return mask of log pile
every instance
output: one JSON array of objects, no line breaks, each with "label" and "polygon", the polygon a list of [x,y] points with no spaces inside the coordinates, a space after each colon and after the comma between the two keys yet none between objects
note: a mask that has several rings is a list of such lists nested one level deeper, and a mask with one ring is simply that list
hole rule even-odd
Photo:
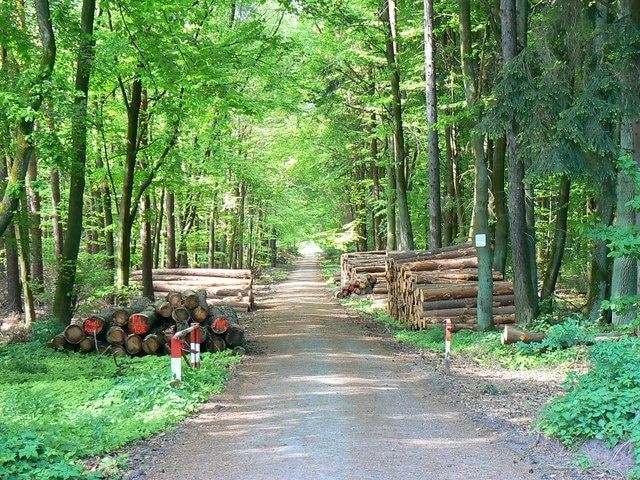
[{"label": "log pile", "polygon": [[340,277],[341,289],[338,293],[338,298],[344,298],[352,294],[360,295],[365,294],[369,296],[368,298],[374,301],[374,304],[386,301],[388,291],[385,260],[386,258],[386,251],[371,251],[369,252],[354,252],[341,255],[340,264]]},{"label": "log pile", "polygon": [[[161,298],[172,292],[188,290],[199,291],[206,291],[208,305],[228,305],[239,310],[250,311],[254,309],[253,278],[250,269],[220,269],[198,268],[178,268],[176,269],[153,269],[152,274],[155,296]],[[131,281],[142,282],[142,272],[138,270],[131,273]]]},{"label": "log pile", "polygon": [[229,305],[209,305],[205,290],[194,291],[189,289],[181,293],[171,292],[161,299],[154,302],[142,299],[130,307],[119,307],[102,311],[94,315],[76,318],[68,325],[62,333],[53,338],[49,344],[54,349],[62,348],[85,353],[96,351],[101,354],[124,355],[163,355],[170,354],[170,338],[178,331],[185,329],[192,323],[200,323],[201,352],[217,352],[227,349],[233,349],[236,353],[243,354],[246,347],[246,335],[244,329],[239,326],[237,312]]},{"label": "log pile", "polygon": [[[448,318],[452,319],[455,330],[477,328],[478,267],[476,250],[470,243],[427,251],[391,252],[386,255],[387,282],[389,286],[388,309],[390,316],[405,324],[411,329],[424,329],[441,324]],[[500,272],[494,272],[493,322],[498,326],[513,323],[515,316],[513,289],[512,282],[504,281]]]}]

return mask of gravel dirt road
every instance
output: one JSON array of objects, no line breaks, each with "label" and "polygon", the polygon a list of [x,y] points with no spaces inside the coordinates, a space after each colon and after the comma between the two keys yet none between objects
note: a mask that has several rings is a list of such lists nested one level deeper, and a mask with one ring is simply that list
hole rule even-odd
[{"label": "gravel dirt road", "polygon": [[534,436],[516,431],[508,425],[469,410],[461,397],[454,395],[459,386],[473,389],[473,381],[462,376],[444,376],[439,368],[425,367],[424,357],[401,346],[394,338],[375,332],[332,297],[321,278],[317,261],[311,256],[299,262],[286,281],[275,286],[261,302],[246,326],[250,340],[248,352],[224,392],[205,404],[198,415],[183,422],[176,430],[143,442],[131,451],[131,470],[125,480],[209,480],[214,478],[263,480],[290,479],[404,480],[409,479],[449,480],[488,479],[500,480],[616,478],[607,476],[590,476],[573,467],[560,448],[552,448]]}]

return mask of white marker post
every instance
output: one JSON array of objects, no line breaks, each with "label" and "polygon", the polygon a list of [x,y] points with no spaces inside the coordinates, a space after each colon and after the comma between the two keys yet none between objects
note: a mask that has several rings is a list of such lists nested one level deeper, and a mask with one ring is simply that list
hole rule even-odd
[{"label": "white marker post", "polygon": [[446,319],[445,322],[445,373],[448,374],[450,373],[450,357],[451,341],[452,323],[451,319]]},{"label": "white marker post", "polygon": [[185,344],[183,337],[190,332],[190,349],[185,351],[190,352],[190,363],[193,368],[200,368],[201,364],[200,359],[200,324],[196,323],[192,323],[190,327],[175,333],[171,338],[171,369],[173,378],[172,385],[175,386],[179,385],[182,379],[182,354]]}]

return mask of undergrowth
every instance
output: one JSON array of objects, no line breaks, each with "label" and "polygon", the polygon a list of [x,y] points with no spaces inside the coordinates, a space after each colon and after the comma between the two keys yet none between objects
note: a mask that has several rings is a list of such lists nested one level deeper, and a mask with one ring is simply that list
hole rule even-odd
[{"label": "undergrowth", "polygon": [[0,478],[8,480],[91,479],[105,478],[105,471],[114,471],[113,458],[105,459],[99,468],[88,471],[82,459],[104,455],[137,440],[167,429],[183,418],[196,412],[198,404],[207,400],[212,393],[220,391],[227,378],[229,365],[238,360],[227,352],[216,354],[203,353],[201,370],[183,369],[183,381],[178,387],[172,387],[169,357],[149,356],[114,360],[112,356],[86,355],[64,351],[53,351],[37,340],[29,343],[0,345],[0,415],[4,419],[0,426]]},{"label": "undergrowth", "polygon": [[[541,413],[536,426],[538,431],[557,438],[568,448],[575,448],[588,439],[602,440],[612,447],[630,442],[638,466],[628,476],[640,480],[640,339],[630,336],[615,337],[609,328],[592,325],[579,315],[571,315],[553,325],[544,318],[528,328],[547,334],[541,342],[526,344],[521,342],[511,345],[501,345],[500,332],[479,332],[461,331],[452,335],[451,355],[490,366],[515,369],[550,368],[564,366],[580,366],[581,373],[568,370],[564,395],[554,398]],[[371,311],[370,302],[346,300],[347,304],[364,315],[384,324],[389,332],[401,341],[432,352],[445,352],[445,326],[438,326],[429,330],[412,331],[387,316],[385,310]]]}]

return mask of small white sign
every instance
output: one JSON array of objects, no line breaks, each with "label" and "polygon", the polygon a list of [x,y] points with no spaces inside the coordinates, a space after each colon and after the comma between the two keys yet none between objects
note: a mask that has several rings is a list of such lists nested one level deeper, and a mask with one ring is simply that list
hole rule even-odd
[{"label": "small white sign", "polygon": [[487,245],[487,238],[486,234],[476,234],[475,237],[475,246],[478,247],[486,247]]}]

